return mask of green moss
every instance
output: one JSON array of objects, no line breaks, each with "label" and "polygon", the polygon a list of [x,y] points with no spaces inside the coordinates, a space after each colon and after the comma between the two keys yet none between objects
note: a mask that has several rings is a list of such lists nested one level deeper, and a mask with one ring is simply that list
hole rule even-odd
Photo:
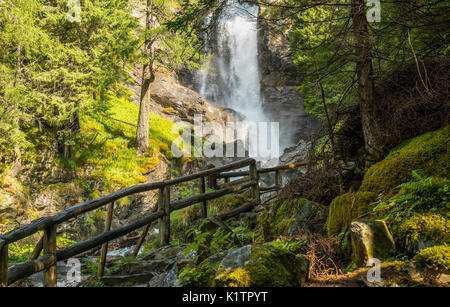
[{"label": "green moss", "polygon": [[329,213],[327,221],[327,232],[329,236],[335,235],[339,233],[344,229],[349,226],[352,220],[358,218],[372,210],[371,204],[376,200],[376,194],[371,192],[358,192],[354,193],[348,193],[335,198],[330,205],[329,209]]},{"label": "green moss", "polygon": [[418,247],[418,243],[420,239],[433,242],[433,244],[438,245],[446,243],[450,243],[450,220],[442,216],[435,214],[418,214],[408,219],[399,225],[393,225],[393,232],[398,241],[402,243],[401,245],[411,244],[417,251]]},{"label": "green moss", "polygon": [[178,275],[178,277],[182,286],[197,287],[209,287],[212,285],[215,275],[220,264],[220,260],[224,257],[224,253],[220,253],[210,257],[205,260],[200,264],[194,267],[185,266]]},{"label": "green moss", "polygon": [[438,245],[440,246],[435,246],[419,251],[413,259],[416,263],[427,275],[431,277],[435,277],[442,273],[450,274],[450,245]]},{"label": "green moss", "polygon": [[292,219],[284,219],[282,220],[274,226],[274,234],[277,235],[282,236],[286,236],[291,225],[296,222],[296,219],[294,218]]},{"label": "green moss", "polygon": [[293,200],[289,200],[282,202],[274,203],[271,215],[271,221],[275,224],[279,223],[281,220],[292,217],[295,214],[301,211],[306,204],[309,203],[316,204],[304,198],[300,198]]},{"label": "green moss", "polygon": [[431,175],[448,178],[450,161],[450,156],[448,153],[448,142],[450,138],[450,125],[437,131],[427,133],[407,141],[398,147],[392,150],[388,156],[382,161],[372,166],[365,175],[359,191],[369,191],[377,193],[390,194],[394,188],[400,184],[408,181],[412,170],[417,170],[426,175]]}]

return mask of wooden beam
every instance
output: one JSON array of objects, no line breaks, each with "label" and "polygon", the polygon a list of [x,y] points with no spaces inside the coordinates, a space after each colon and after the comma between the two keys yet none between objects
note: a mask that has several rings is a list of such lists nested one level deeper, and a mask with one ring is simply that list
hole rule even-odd
[{"label": "wooden beam", "polygon": [[[202,218],[207,218],[208,215],[207,200],[203,200],[202,203]],[[205,194],[206,192],[206,178],[204,177],[203,176],[200,180],[200,186],[201,194]]]},{"label": "wooden beam", "polygon": [[[97,277],[100,278],[104,275],[104,271],[106,260],[107,253],[108,249],[108,242],[104,243],[103,243],[99,262],[98,267]],[[114,202],[113,202],[108,205],[108,207],[107,218],[105,222],[105,225],[104,232],[106,232],[110,231],[113,216],[114,208]]]},{"label": "wooden beam", "polygon": [[72,246],[61,249],[57,251],[57,260],[61,261],[80,254],[98,246],[106,242],[116,239],[144,226],[161,217],[164,214],[161,212],[156,212],[137,220],[125,226],[120,227],[110,231],[96,236],[90,239],[76,244]]},{"label": "wooden beam", "polygon": [[12,266],[9,270],[8,275],[8,284],[10,285],[27,277],[44,270],[56,264],[56,257],[48,255],[43,256],[38,258],[39,259],[32,260]]},{"label": "wooden beam", "polygon": [[[44,255],[49,257],[53,257],[56,259],[56,225],[53,225],[45,229],[43,243]],[[44,282],[43,280],[44,287],[57,287],[57,270],[56,261],[55,263],[46,268],[44,274]]]},{"label": "wooden beam", "polygon": [[172,202],[170,206],[171,211],[182,209],[201,202],[205,200],[211,200],[219,197],[225,195],[238,192],[251,187],[258,183],[254,181],[251,181],[239,186],[225,188],[204,194],[196,195]]},{"label": "wooden beam", "polygon": [[252,188],[252,192],[254,200],[258,203],[262,202],[261,201],[260,199],[259,180],[259,175],[256,167],[256,163],[254,163],[250,165],[250,177],[252,181],[256,181],[256,183]]},{"label": "wooden beam", "polygon": [[107,204],[127,196],[156,189],[198,179],[206,176],[244,167],[249,165],[255,161],[254,159],[248,158],[220,167],[213,168],[198,172],[198,173],[159,182],[133,186],[103,197],[93,200],[88,201],[84,203],[70,208],[54,216],[34,220],[31,224],[20,227],[12,231],[0,236],[0,239],[4,240],[6,244],[12,243],[19,240],[27,237],[39,231],[47,228],[52,225],[57,225],[76,217],[84,213],[94,210]]},{"label": "wooden beam", "polygon": [[236,180],[230,182],[230,181],[227,182],[217,186],[219,187],[217,188],[224,188],[233,186],[241,184],[247,182],[251,180],[250,176],[246,176],[246,177]]},{"label": "wooden beam", "polygon": [[168,185],[159,190],[159,195],[158,210],[164,214],[159,220],[159,240],[160,246],[169,245],[170,241],[170,211],[171,213],[170,206],[170,191]]},{"label": "wooden beam", "polygon": [[150,223],[145,226],[143,231],[137,242],[134,250],[133,251],[132,255],[135,259],[138,256],[139,252],[140,249],[148,233],[151,226],[151,223]]},{"label": "wooden beam", "polygon": [[5,242],[5,241],[0,239],[0,287],[6,287],[8,284],[8,246]]},{"label": "wooden beam", "polygon": [[[28,261],[36,260],[40,256],[41,252],[43,249],[43,243],[44,235],[42,235],[40,239],[36,245],[28,259]],[[20,287],[22,284],[24,280],[25,279],[20,279],[11,286],[16,287]]]}]

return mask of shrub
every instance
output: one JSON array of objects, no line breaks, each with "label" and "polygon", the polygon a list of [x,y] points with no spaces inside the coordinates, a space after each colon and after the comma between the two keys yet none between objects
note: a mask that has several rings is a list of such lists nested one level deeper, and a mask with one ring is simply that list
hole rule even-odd
[{"label": "shrub", "polygon": [[417,265],[421,268],[428,277],[436,277],[443,273],[448,274],[450,273],[450,245],[439,245],[422,250],[419,252],[417,254],[413,259]]}]

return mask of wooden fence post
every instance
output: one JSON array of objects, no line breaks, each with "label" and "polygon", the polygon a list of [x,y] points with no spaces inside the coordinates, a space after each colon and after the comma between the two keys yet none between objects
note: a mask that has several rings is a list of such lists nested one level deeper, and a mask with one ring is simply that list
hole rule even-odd
[{"label": "wooden fence post", "polygon": [[8,285],[8,246],[5,242],[5,241],[0,239],[0,287],[7,287]]},{"label": "wooden fence post", "polygon": [[57,287],[57,275],[56,252],[56,225],[52,225],[44,230],[44,238],[43,243],[44,255],[46,255],[54,257],[54,264],[47,268],[44,273],[44,282],[43,280],[44,287]]},{"label": "wooden fence post", "polygon": [[159,219],[159,240],[160,246],[169,245],[170,241],[170,190],[169,186],[165,186],[159,189],[159,200],[158,207],[159,211],[165,212],[165,215]]},{"label": "wooden fence post", "polygon": [[[104,271],[106,260],[107,253],[108,249],[108,242],[102,245],[101,254],[99,262],[98,267],[97,277],[100,278],[104,275]],[[105,224],[104,232],[108,232],[110,230],[113,216],[114,208],[114,202],[113,202],[109,204],[108,205],[108,209],[107,218]]]},{"label": "wooden fence post", "polygon": [[253,197],[254,198],[256,202],[261,203],[260,199],[259,180],[259,175],[257,170],[256,163],[252,163],[250,166],[250,177],[252,181],[256,181],[256,185],[252,187],[252,191]]},{"label": "wooden fence post", "polygon": [[149,231],[151,224],[151,223],[145,226],[143,231],[137,242],[134,250],[132,254],[132,255],[135,259],[138,255],[140,249]]},{"label": "wooden fence post", "polygon": [[[207,202],[206,200],[202,202],[202,218],[207,218]],[[201,179],[201,194],[205,194],[206,192],[206,179],[207,178],[203,177]]]}]

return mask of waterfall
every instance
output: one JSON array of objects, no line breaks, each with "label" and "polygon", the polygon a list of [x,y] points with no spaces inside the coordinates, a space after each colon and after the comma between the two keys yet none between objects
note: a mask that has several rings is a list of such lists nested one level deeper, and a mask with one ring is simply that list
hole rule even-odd
[{"label": "waterfall", "polygon": [[208,64],[212,68],[201,71],[200,76],[201,80],[200,93],[203,97],[225,107],[230,108],[242,114],[246,119],[254,121],[267,121],[262,108],[261,85],[258,57],[257,17],[259,10],[258,6],[233,0],[229,2],[219,21],[216,36],[216,49],[213,58]]},{"label": "waterfall", "polygon": [[206,100],[214,104],[231,109],[237,112],[249,122],[270,122],[263,110],[263,99],[261,93],[261,79],[258,55],[258,39],[257,18],[259,11],[259,6],[246,3],[240,3],[236,0],[229,0],[228,4],[218,22],[217,31],[214,38],[210,39],[210,51],[212,57],[205,66],[209,67],[198,72],[199,94]]}]

